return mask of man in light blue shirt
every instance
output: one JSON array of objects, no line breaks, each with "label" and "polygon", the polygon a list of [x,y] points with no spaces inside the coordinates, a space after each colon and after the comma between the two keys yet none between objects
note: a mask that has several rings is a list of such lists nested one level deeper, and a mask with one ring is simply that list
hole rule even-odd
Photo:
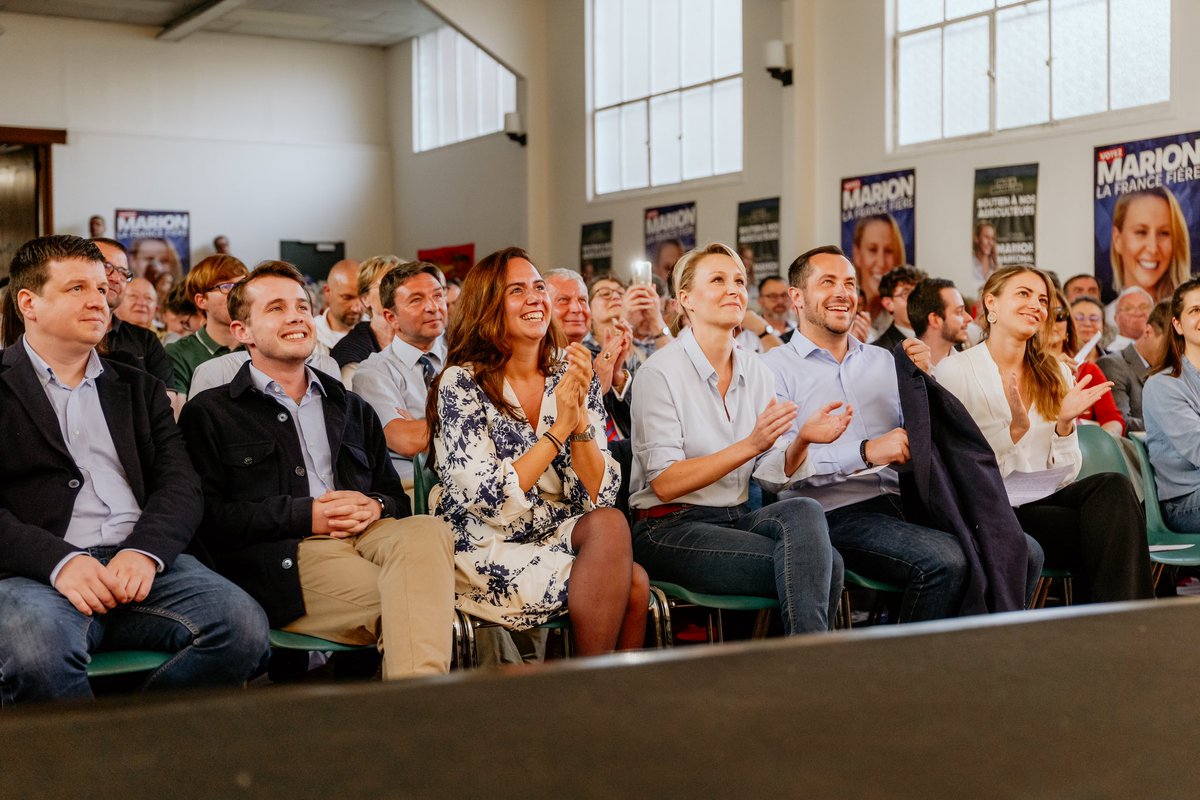
[{"label": "man in light blue shirt", "polygon": [[[787,281],[800,324],[788,343],[765,354],[762,359],[775,375],[778,400],[796,402],[800,421],[834,400],[851,407],[853,416],[847,431],[833,443],[809,445],[807,474],[779,493],[781,498],[808,497],[818,501],[827,513],[830,539],[845,561],[846,569],[873,580],[904,586],[899,622],[952,617],[958,613],[968,574],[967,560],[955,535],[905,522],[901,511],[896,467],[909,461],[908,436],[903,426],[893,353],[866,345],[849,334],[858,306],[858,286],[854,267],[836,246],[825,246],[803,253],[790,267]],[[918,340],[908,339],[904,349],[919,366],[928,364],[929,348]],[[780,438],[784,442],[796,437],[795,429]]]}]

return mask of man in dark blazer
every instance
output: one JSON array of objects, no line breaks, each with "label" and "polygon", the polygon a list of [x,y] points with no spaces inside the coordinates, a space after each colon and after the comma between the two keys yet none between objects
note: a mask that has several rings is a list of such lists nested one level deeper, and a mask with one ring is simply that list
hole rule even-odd
[{"label": "man in dark blazer", "polygon": [[360,396],[347,392],[336,379],[305,366],[316,340],[313,316],[301,274],[286,262],[263,262],[227,296],[233,334],[252,356],[229,384],[202,392],[185,405],[180,423],[202,483],[206,506],[200,535],[220,570],[262,604],[273,627],[349,644],[376,644],[382,652],[385,679],[445,672],[449,669],[454,596],[453,535],[448,525],[430,516],[410,517],[410,505],[392,463],[378,417]]},{"label": "man in dark blazer", "polygon": [[1107,379],[1113,382],[1112,393],[1114,400],[1126,421],[1128,431],[1145,431],[1142,404],[1143,387],[1154,365],[1161,359],[1168,337],[1168,327],[1170,323],[1170,301],[1162,301],[1153,308],[1141,336],[1118,353],[1113,353],[1099,358],[1098,365]]},{"label": "man in dark blazer", "polygon": [[0,426],[10,452],[0,462],[0,704],[92,695],[85,672],[92,653],[102,648],[168,651],[175,656],[147,677],[146,687],[176,688],[201,685],[240,685],[259,668],[267,649],[267,619],[249,596],[184,553],[203,514],[200,487],[173,417],[163,384],[140,369],[98,357],[95,348],[110,326],[104,258],[94,244],[74,236],[47,236],[25,243],[14,256],[3,316],[3,354],[0,358]]},{"label": "man in dark blazer", "polygon": [[911,324],[907,309],[907,299],[914,287],[926,277],[925,273],[911,266],[894,267],[880,279],[880,290],[882,307],[891,315],[893,322],[871,343],[890,351],[907,339],[914,338],[915,334]]}]

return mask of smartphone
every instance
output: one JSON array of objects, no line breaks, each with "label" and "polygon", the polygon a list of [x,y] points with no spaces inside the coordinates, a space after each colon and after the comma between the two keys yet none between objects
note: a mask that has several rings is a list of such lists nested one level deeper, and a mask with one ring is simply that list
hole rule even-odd
[{"label": "smartphone", "polygon": [[635,285],[652,285],[652,263],[647,260],[634,260],[631,266],[631,283]]}]

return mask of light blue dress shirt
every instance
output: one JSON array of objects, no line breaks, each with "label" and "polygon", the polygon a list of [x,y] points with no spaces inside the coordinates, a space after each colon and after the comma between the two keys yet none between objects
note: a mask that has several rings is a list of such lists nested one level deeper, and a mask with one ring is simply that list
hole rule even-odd
[{"label": "light blue dress shirt", "polygon": [[1160,500],[1179,498],[1200,490],[1200,373],[1185,356],[1179,378],[1174,378],[1165,372],[1156,373],[1147,380],[1143,390],[1143,416],[1146,433],[1146,444],[1154,471]]},{"label": "light blue dress shirt", "polygon": [[324,390],[319,380],[310,368],[305,367],[308,386],[305,394],[298,403],[290,397],[276,381],[251,364],[250,375],[255,386],[265,395],[273,399],[289,412],[298,433],[310,494],[315,499],[334,488],[331,453],[323,411]]},{"label": "light blue dress shirt", "polygon": [[851,335],[847,354],[840,364],[829,351],[818,347],[797,330],[787,344],[767,352],[760,360],[774,373],[776,394],[780,402],[791,401],[798,405],[796,425],[780,438],[785,444],[795,440],[801,424],[826,404],[837,401],[853,407],[853,418],[847,430],[831,444],[810,444],[807,457],[811,474],[779,493],[781,498],[804,496],[818,501],[826,512],[888,493],[899,493],[898,476],[891,467],[863,475],[853,474],[867,468],[860,454],[861,441],[879,437],[903,425],[894,358],[888,350],[864,344]]}]

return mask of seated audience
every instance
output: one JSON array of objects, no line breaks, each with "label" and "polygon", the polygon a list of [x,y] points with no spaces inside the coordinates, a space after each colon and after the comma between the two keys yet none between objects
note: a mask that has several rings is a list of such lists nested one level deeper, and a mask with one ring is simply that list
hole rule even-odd
[{"label": "seated audience", "polygon": [[432,463],[441,480],[431,494],[431,507],[454,528],[457,605],[469,614],[514,630],[527,630],[569,611],[577,650],[582,656],[643,646],[649,588],[644,569],[633,563],[628,526],[622,513],[613,508],[621,477],[603,438],[603,408],[590,354],[581,344],[567,344],[558,327],[551,324],[550,300],[545,282],[524,251],[510,247],[485,257],[467,274],[450,331],[446,370],[433,383],[427,415],[432,438]]},{"label": "seated audience", "polygon": [[246,278],[249,272],[243,262],[230,255],[216,255],[205,258],[190,270],[184,282],[186,293],[205,317],[205,323],[192,334],[167,346],[166,351],[173,365],[175,390],[185,397],[189,392],[192,375],[199,364],[230,352],[240,345],[230,330],[230,319],[227,307],[227,297],[235,285]]},{"label": "seated audience", "polygon": [[1118,354],[1142,335],[1155,303],[1149,292],[1139,286],[1130,286],[1122,291],[1114,303],[1114,319],[1117,334],[1106,346],[1107,353]]},{"label": "seated audience", "polygon": [[1069,278],[1063,286],[1063,290],[1070,304],[1080,297],[1101,298],[1101,291],[1097,279],[1091,274],[1078,274]]},{"label": "seated audience", "polygon": [[761,316],[768,328],[768,334],[779,337],[781,343],[787,343],[796,327],[792,317],[792,306],[786,279],[775,274],[762,279],[759,284],[758,298],[761,310]]},{"label": "seated audience", "polygon": [[186,553],[203,512],[200,486],[160,382],[143,371],[99,356],[95,350],[108,331],[106,259],[92,242],[72,236],[46,236],[26,242],[14,256],[4,310],[3,357],[0,366],[0,426],[8,443],[20,443],[20,457],[0,460],[0,706],[39,700],[91,697],[87,668],[92,654],[105,649],[139,649],[171,652],[174,657],[145,677],[145,688],[175,689],[196,686],[239,686],[258,670],[267,652],[267,621],[250,597]]},{"label": "seated audience", "polygon": [[842,561],[830,543],[826,519],[818,503],[808,498],[787,499],[750,512],[747,504],[752,476],[771,489],[793,482],[806,465],[809,443],[835,441],[851,420],[851,413],[832,414],[838,403],[827,404],[802,423],[799,434],[787,448],[777,443],[796,418],[796,404],[776,401],[773,376],[758,358],[733,345],[733,331],[741,322],[747,305],[746,277],[737,253],[722,243],[687,252],[675,265],[674,279],[679,307],[690,323],[675,343],[653,354],[639,370],[633,388],[633,463],[630,504],[634,518],[634,548],[637,559],[653,577],[705,593],[778,597],[786,634],[829,630],[842,591]]},{"label": "seated audience", "polygon": [[655,284],[633,284],[625,291],[623,315],[633,330],[634,343],[646,357],[670,343],[674,338],[664,318],[663,311],[663,302],[666,296],[658,285],[666,285],[655,274]]},{"label": "seated audience", "polygon": [[379,352],[390,344],[395,334],[384,316],[379,296],[379,287],[384,274],[404,262],[397,255],[373,256],[358,267],[357,290],[366,318],[355,324],[329,352],[342,369],[342,379],[347,388],[352,388],[352,379],[360,363],[372,354]]},{"label": "seated audience", "polygon": [[1085,360],[1093,363],[1108,353],[1102,346],[1105,323],[1103,305],[1095,297],[1081,296],[1070,302],[1070,312],[1077,339],[1079,349],[1086,348],[1098,334],[1101,338],[1086,352]]},{"label": "seated audience", "polygon": [[[164,331],[161,338],[164,346],[190,335],[204,325],[204,317],[187,293],[185,284],[174,287],[161,301],[162,307],[161,313],[164,326]],[[173,387],[174,381],[169,386]]]},{"label": "seated audience", "polygon": [[1200,533],[1200,279],[1192,278],[1175,289],[1169,308],[1170,327],[1167,332],[1162,360],[1145,383],[1143,401],[1146,444],[1154,472],[1163,515],[1170,528],[1179,532]]},{"label": "seated audience", "polygon": [[[1056,300],[1054,321],[1045,344],[1047,352],[1067,366],[1078,384],[1087,375],[1092,386],[1098,386],[1108,380],[1098,365],[1091,361],[1077,362],[1075,357],[1079,344],[1069,307],[1063,294],[1056,291]],[[1100,396],[1098,400],[1081,414],[1077,419],[1095,422],[1115,437],[1124,436],[1125,420],[1115,402],[1111,390]]]},{"label": "seated audience", "polygon": [[403,481],[411,483],[413,476],[413,456],[429,448],[429,431],[425,419],[429,385],[445,365],[446,351],[445,334],[447,314],[444,289],[439,281],[440,273],[436,266],[426,262],[406,262],[389,270],[383,277],[378,291],[383,307],[383,315],[394,333],[391,343],[380,352],[372,354],[362,362],[354,377],[354,391],[370,404],[380,420],[393,463]]},{"label": "seated audience", "polygon": [[[837,246],[823,246],[799,256],[789,268],[789,280],[800,326],[787,345],[764,356],[764,363],[774,374],[778,404],[796,404],[798,417],[807,418],[833,401],[848,408],[846,433],[836,442],[808,446],[809,469],[779,493],[781,498],[806,497],[818,502],[826,513],[830,539],[849,569],[868,578],[904,586],[899,622],[956,617],[962,604],[969,565],[955,534],[907,522],[900,500],[899,481],[895,468],[909,462],[909,435],[903,424],[893,353],[867,346],[849,335],[858,299],[856,270]],[[929,369],[929,347],[913,337],[903,340],[904,351],[921,369]],[[1041,566],[1040,548],[1030,542],[1030,573],[1027,586],[1018,586],[1017,597],[1034,588]],[[885,275],[880,285],[886,287],[895,269]],[[792,437],[789,430],[780,440],[786,444]]]},{"label": "seated audience", "polygon": [[1143,388],[1152,368],[1162,362],[1168,338],[1170,322],[1170,301],[1164,301],[1155,305],[1139,337],[1121,351],[1102,357],[1098,363],[1105,376],[1113,382],[1112,396],[1126,423],[1126,431],[1145,431],[1143,417]]},{"label": "seated audience", "polygon": [[892,319],[891,324],[875,339],[871,343],[890,351],[902,342],[915,336],[908,313],[907,304],[908,296],[916,285],[926,277],[925,273],[911,266],[899,266],[884,274],[879,283],[880,299],[882,307]]},{"label": "seated audience", "polygon": [[335,263],[330,269],[322,292],[325,303],[325,310],[315,317],[315,326],[318,343],[317,349],[328,355],[336,345],[362,318],[362,306],[357,288],[359,264],[352,260],[342,260]]},{"label": "seated audience", "polygon": [[[246,362],[250,361],[250,353],[242,347],[232,352],[209,360],[199,365],[193,374],[187,400],[195,398],[203,391],[230,383]],[[306,365],[340,381],[340,371],[331,356],[319,352],[315,347],[313,352],[306,361]]]},{"label": "seated audience", "polygon": [[929,347],[932,366],[964,347],[968,340],[968,327],[972,320],[966,309],[964,299],[952,281],[934,278],[926,278],[917,284],[907,298],[907,313],[915,336]]},{"label": "seated audience", "polygon": [[1042,545],[1047,566],[1071,570],[1075,597],[1081,602],[1097,602],[1152,597],[1144,515],[1130,482],[1123,474],[1103,473],[1075,481],[1082,463],[1075,420],[1112,387],[1108,382],[1093,386],[1088,375],[1075,384],[1070,369],[1039,344],[1050,337],[1058,303],[1050,280],[1033,267],[1010,266],[993,273],[983,287],[985,341],[938,364],[936,379],[957,396],[972,415],[994,450],[1002,475],[1067,467],[1068,473],[1052,494],[1014,509],[1025,531]]},{"label": "seated audience", "polygon": [[129,283],[125,291],[120,306],[114,311],[115,315],[123,321],[154,332],[158,306],[158,299],[157,294],[150,282],[142,278],[133,278]]},{"label": "seated audience", "polygon": [[261,603],[273,627],[347,644],[374,644],[382,651],[384,679],[447,672],[450,661],[453,590],[450,532],[443,522],[427,516],[409,517],[410,506],[390,461],[378,419],[361,398],[344,390],[336,379],[305,367],[316,343],[313,317],[302,274],[285,262],[263,262],[228,294],[232,333],[251,355],[228,386],[212,389],[187,402],[180,421],[193,461],[201,475],[205,504],[201,535],[219,570]]}]

